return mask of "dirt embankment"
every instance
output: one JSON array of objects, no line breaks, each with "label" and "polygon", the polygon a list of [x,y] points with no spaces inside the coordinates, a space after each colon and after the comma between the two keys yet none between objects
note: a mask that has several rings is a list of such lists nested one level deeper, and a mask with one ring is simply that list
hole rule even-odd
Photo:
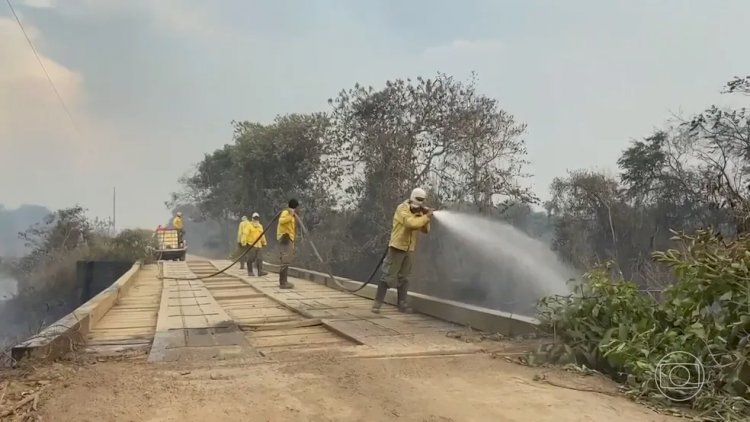
[{"label": "dirt embankment", "polygon": [[[559,370],[544,370],[546,379],[583,389],[602,391],[595,393],[553,386],[539,379],[542,370],[519,366],[485,354],[471,356],[398,359],[340,359],[324,354],[313,355],[294,363],[264,364],[242,364],[236,361],[188,368],[145,364],[139,360],[44,365],[33,370],[6,372],[2,378],[11,379],[0,409],[7,409],[25,398],[28,403],[20,407],[16,415],[0,420],[87,421],[369,421],[404,421],[581,422],[675,421],[679,419],[658,414],[619,395],[611,382],[597,376],[583,376]],[[39,399],[27,398],[39,392]]]}]

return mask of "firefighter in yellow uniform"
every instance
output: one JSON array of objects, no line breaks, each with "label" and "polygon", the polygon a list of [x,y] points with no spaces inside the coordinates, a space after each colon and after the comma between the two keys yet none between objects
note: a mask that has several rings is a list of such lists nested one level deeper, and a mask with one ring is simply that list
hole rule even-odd
[{"label": "firefighter in yellow uniform", "polygon": [[412,312],[407,303],[409,276],[411,271],[413,255],[416,248],[417,232],[429,233],[432,214],[432,210],[423,206],[426,198],[426,193],[421,187],[413,190],[410,199],[400,204],[394,213],[392,229],[387,254],[383,264],[383,274],[378,286],[372,312],[379,313],[388,288],[396,288],[398,295],[398,309],[402,312]]},{"label": "firefighter in yellow uniform", "polygon": [[262,270],[263,260],[263,248],[267,246],[267,242],[264,232],[263,234],[264,229],[260,221],[260,216],[257,212],[252,214],[252,221],[245,226],[243,233],[243,243],[245,247],[250,247],[252,244],[252,248],[247,254],[247,268],[249,277],[253,275],[253,263],[256,264],[258,277],[263,276],[268,274]]},{"label": "firefighter in yellow uniform", "polygon": [[172,222],[173,228],[177,230],[178,232],[178,243],[181,248],[183,244],[184,231],[183,226],[182,212],[177,212]]},{"label": "firefighter in yellow uniform", "polygon": [[[234,255],[235,257],[244,252],[243,236],[245,231],[245,227],[249,225],[250,223],[247,216],[242,216],[241,221],[238,227],[237,240],[237,244],[238,248]],[[245,261],[240,260],[240,269],[245,269]]]},{"label": "firefighter in yellow uniform", "polygon": [[283,289],[292,289],[294,285],[288,282],[288,269],[293,260],[295,252],[295,247],[294,243],[295,239],[296,223],[296,210],[300,204],[295,198],[288,201],[288,207],[282,211],[279,217],[277,229],[277,239],[279,243],[280,262],[279,279],[279,287]]}]

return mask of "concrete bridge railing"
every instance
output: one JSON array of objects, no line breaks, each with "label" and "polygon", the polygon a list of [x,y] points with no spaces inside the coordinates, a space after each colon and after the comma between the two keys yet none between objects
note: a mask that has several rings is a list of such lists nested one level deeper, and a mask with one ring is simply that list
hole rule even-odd
[{"label": "concrete bridge railing", "polygon": [[[409,292],[410,304],[416,311],[440,319],[487,332],[499,333],[505,336],[521,336],[539,332],[540,323],[537,319],[450,300],[443,299],[428,295],[415,292]],[[309,280],[336,289],[341,289],[331,281],[329,275],[315,271],[293,267],[289,267],[289,276]],[[347,289],[352,290],[362,286],[363,282],[336,276],[336,280]],[[370,283],[355,294],[359,296],[374,299],[376,291],[376,283]],[[397,301],[397,293],[391,289],[386,296],[386,303],[395,305]],[[278,273],[279,265],[264,263],[267,270]]]}]

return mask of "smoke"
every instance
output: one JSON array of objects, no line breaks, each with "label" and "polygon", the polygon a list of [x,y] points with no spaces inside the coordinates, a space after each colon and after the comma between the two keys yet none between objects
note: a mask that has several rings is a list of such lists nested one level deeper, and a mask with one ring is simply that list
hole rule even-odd
[{"label": "smoke", "polygon": [[14,297],[17,293],[17,287],[18,289],[17,281],[9,276],[0,273],[0,303],[9,300]]},{"label": "smoke", "polygon": [[421,276],[415,287],[427,294],[509,312],[530,316],[535,314],[536,302],[543,296],[569,293],[567,281],[580,275],[560,261],[546,243],[535,239],[506,223],[474,215],[449,211],[436,211],[432,232],[421,240],[424,244],[419,253],[424,259],[419,259]]},{"label": "smoke", "polygon": [[[2,281],[5,291],[15,290],[13,297],[0,301],[0,342],[6,345],[17,342],[30,335],[37,333],[41,327],[50,324],[74,309],[80,304],[81,290],[77,284],[76,261],[85,258],[85,248],[79,248],[71,251],[58,252],[55,257],[44,265],[37,265],[32,272],[15,277],[11,277],[10,284],[7,279]],[[4,274],[3,278],[8,279],[11,274]]]},{"label": "smoke", "polygon": [[[208,258],[225,258],[232,253],[236,245],[236,240],[237,226],[240,220],[234,221],[203,220],[197,221],[188,217],[190,215],[186,213],[185,228],[185,238],[188,250],[188,254],[200,256]],[[172,224],[166,224],[165,227],[170,227]]]},{"label": "smoke", "polygon": [[2,272],[0,268],[0,352],[7,347],[12,346],[14,342],[23,331],[24,327],[13,320],[12,315],[17,314],[21,310],[14,306],[13,299],[18,295],[18,284],[16,280],[10,276]]}]

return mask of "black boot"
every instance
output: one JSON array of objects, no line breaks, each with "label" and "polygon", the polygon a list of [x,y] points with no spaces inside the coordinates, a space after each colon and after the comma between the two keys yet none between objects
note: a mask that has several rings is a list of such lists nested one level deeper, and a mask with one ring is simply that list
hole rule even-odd
[{"label": "black boot", "polygon": [[279,282],[280,286],[278,286],[282,289],[290,289],[295,288],[293,284],[288,282],[288,266],[283,266],[280,271],[279,274]]},{"label": "black boot", "polygon": [[381,280],[378,285],[376,294],[374,302],[371,311],[374,313],[380,313],[380,309],[386,295],[388,287],[385,282]]},{"label": "black boot", "polygon": [[408,291],[408,285],[404,284],[397,288],[398,300],[398,311],[405,313],[413,313],[413,309],[407,305]]}]

